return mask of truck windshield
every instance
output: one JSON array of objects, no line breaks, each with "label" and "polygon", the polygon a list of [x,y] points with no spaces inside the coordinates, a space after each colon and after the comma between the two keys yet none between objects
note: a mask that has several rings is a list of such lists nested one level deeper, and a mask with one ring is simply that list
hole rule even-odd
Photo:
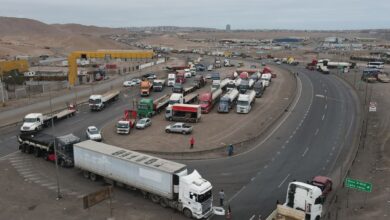
[{"label": "truck windshield", "polygon": [[119,128],[127,128],[128,126],[128,124],[126,123],[118,123],[117,126]]},{"label": "truck windshield", "polygon": [[206,101],[202,101],[202,99],[199,104],[203,105],[201,104],[206,105],[210,102]]},{"label": "truck windshield", "polygon": [[206,201],[212,197],[212,191],[210,190],[208,191],[203,194],[198,195],[197,198],[197,202],[200,202],[201,203]]},{"label": "truck windshield", "polygon": [[162,83],[153,83],[153,86],[156,87],[156,86],[161,87],[162,85]]},{"label": "truck windshield", "polygon": [[89,99],[89,103],[92,104],[97,104],[101,103],[101,99]]},{"label": "truck windshield", "polygon": [[139,106],[138,104],[138,109],[147,110],[148,109],[148,105],[144,104],[140,104]]},{"label": "truck windshield", "polygon": [[24,120],[23,121],[28,123],[32,123],[37,121],[37,118],[24,118]]},{"label": "truck windshield", "polygon": [[242,106],[247,106],[248,105],[248,101],[239,101],[238,100],[237,105]]},{"label": "truck windshield", "polygon": [[174,104],[179,103],[179,100],[170,100],[169,103],[169,105],[173,105]]}]

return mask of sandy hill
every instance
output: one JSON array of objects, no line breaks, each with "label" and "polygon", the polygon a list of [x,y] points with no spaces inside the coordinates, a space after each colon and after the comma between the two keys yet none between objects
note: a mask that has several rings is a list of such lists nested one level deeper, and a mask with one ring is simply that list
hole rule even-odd
[{"label": "sandy hill", "polygon": [[42,22],[30,19],[22,18],[0,17],[0,57],[11,57],[17,55],[29,55],[36,56],[44,54],[63,56],[74,50],[114,49],[128,49],[128,47],[108,38],[106,35],[122,33],[125,31],[121,29],[104,28],[93,26],[87,26],[76,24],[46,24]]}]

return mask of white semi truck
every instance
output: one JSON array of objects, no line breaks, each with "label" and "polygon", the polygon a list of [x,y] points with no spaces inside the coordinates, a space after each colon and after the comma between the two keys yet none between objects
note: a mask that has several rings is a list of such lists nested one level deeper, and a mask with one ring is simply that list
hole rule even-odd
[{"label": "white semi truck", "polygon": [[75,115],[76,111],[76,110],[73,105],[68,107],[68,108],[57,113],[53,114],[34,113],[30,113],[25,116],[23,120],[23,123],[20,129],[21,133],[30,132],[35,132],[40,131],[45,127],[49,126],[52,120],[56,121],[59,120]]},{"label": "white semi truck", "polygon": [[202,178],[200,174],[195,170],[191,173],[189,173],[186,165],[152,156],[106,144],[88,140],[73,145],[74,151],[74,161],[75,167],[80,168],[83,172],[84,177],[88,178],[94,181],[101,177],[106,180],[132,187],[140,190],[143,194],[154,202],[159,203],[164,207],[170,207],[178,210],[184,213],[184,215],[190,218],[192,217],[197,219],[206,218],[213,213],[212,200],[212,186],[210,182]]},{"label": "white semi truck", "polygon": [[255,101],[255,98],[256,94],[254,90],[249,90],[244,94],[239,94],[237,102],[237,110],[236,108],[237,113],[249,113],[251,109],[252,105]]},{"label": "white semi truck", "polygon": [[119,97],[119,93],[121,93],[117,90],[113,90],[115,91],[109,91],[102,95],[98,94],[99,95],[91,95],[89,98],[89,106],[91,111],[99,111],[103,109],[107,105],[111,102],[112,102],[118,99]]}]

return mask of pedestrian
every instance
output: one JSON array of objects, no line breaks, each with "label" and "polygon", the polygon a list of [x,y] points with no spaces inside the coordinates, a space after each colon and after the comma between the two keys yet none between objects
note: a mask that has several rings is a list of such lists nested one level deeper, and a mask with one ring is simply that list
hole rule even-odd
[{"label": "pedestrian", "polygon": [[191,137],[190,142],[190,148],[191,150],[194,146],[194,142],[195,143],[194,137]]},{"label": "pedestrian", "polygon": [[234,151],[234,148],[232,144],[231,143],[228,147],[228,156],[232,156]]},{"label": "pedestrian", "polygon": [[224,202],[225,194],[222,188],[219,193],[220,205],[222,208],[224,206]]}]

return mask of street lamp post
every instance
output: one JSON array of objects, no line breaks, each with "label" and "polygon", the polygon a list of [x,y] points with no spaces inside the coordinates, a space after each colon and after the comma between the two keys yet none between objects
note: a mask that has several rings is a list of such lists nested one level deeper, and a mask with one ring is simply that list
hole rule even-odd
[{"label": "street lamp post", "polygon": [[[57,190],[57,200],[61,199],[62,197],[60,189],[59,177],[58,162],[57,157],[57,153],[56,138],[54,137],[54,148],[55,166],[56,172]],[[50,109],[51,115],[53,115],[52,100],[51,87],[49,90],[49,96],[50,100],[49,101],[50,105]],[[51,121],[51,122],[53,133],[54,135],[55,133],[54,119],[52,116]]]}]

